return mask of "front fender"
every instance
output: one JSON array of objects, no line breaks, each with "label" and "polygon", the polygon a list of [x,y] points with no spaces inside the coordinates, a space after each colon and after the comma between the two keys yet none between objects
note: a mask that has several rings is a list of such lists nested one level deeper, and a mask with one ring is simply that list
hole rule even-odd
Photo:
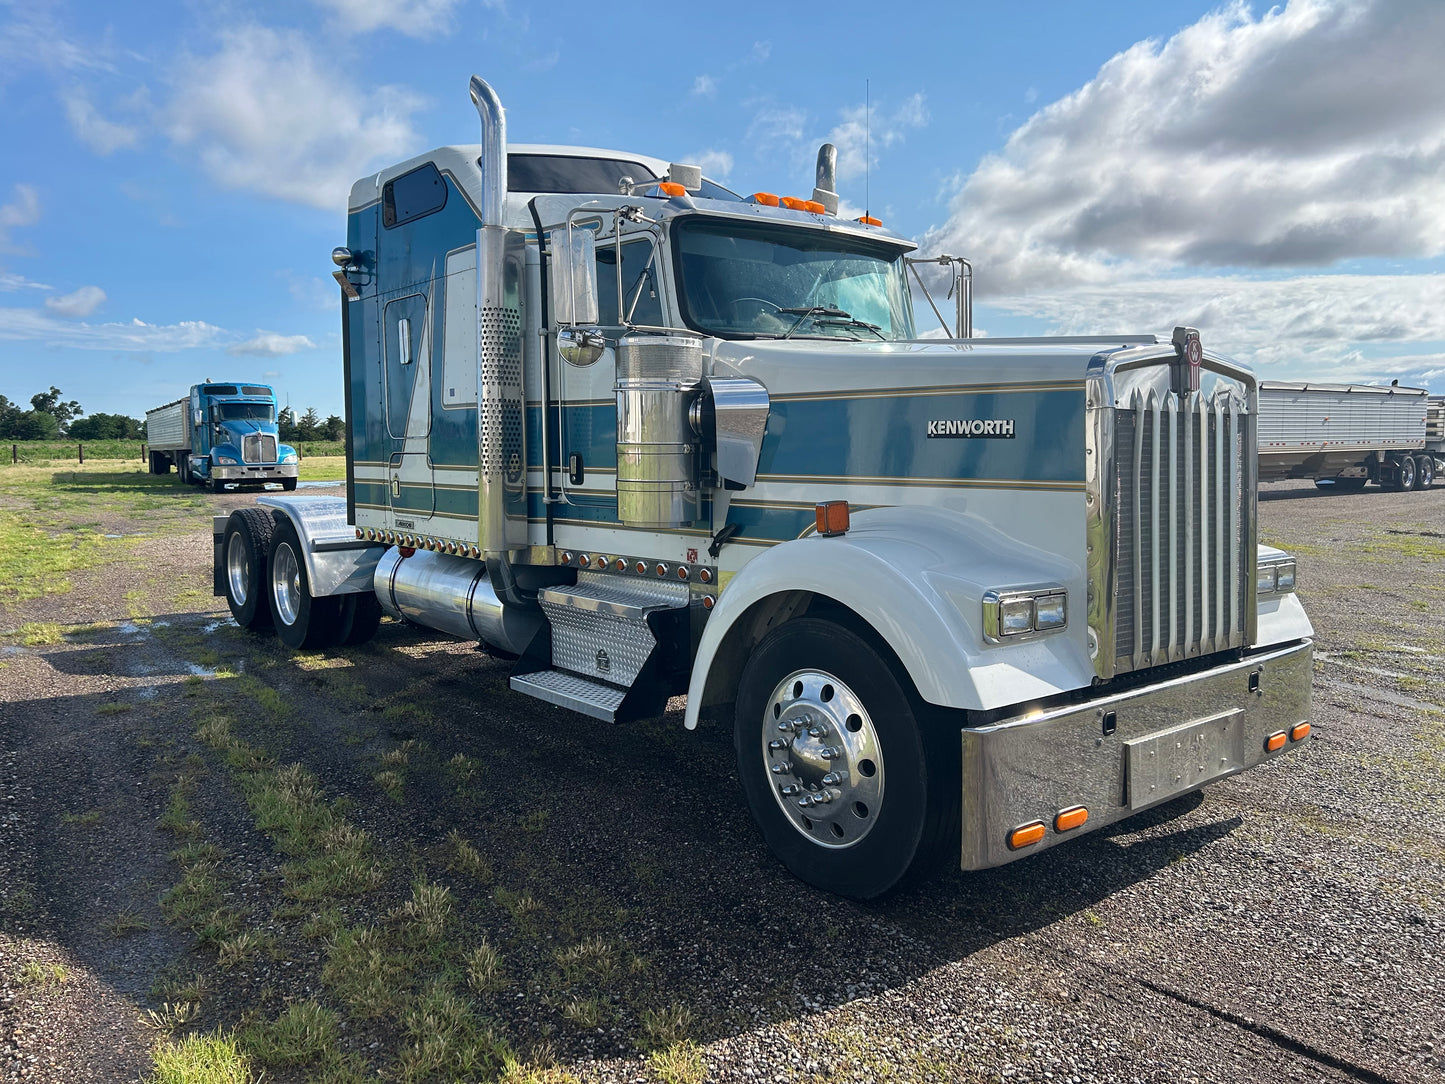
[{"label": "front fender", "polygon": [[[718,701],[717,691],[736,681],[737,673],[712,674],[714,664],[735,626],[757,605],[773,597],[808,592],[836,600],[868,623],[895,652],[924,701],[946,707],[983,710],[1014,705],[1089,685],[1094,675],[1085,640],[1084,568],[1082,562],[1011,538],[975,515],[916,506],[882,508],[855,513],[849,533],[836,537],[809,536],[777,545],[749,561],[727,584],[704,629],[690,679],[685,725],[693,729],[705,704]],[[1062,585],[1068,592],[1068,626],[1063,630],[1014,643],[989,644],[983,634],[982,599],[989,589]],[[1061,547],[1072,542],[1065,533]]]}]

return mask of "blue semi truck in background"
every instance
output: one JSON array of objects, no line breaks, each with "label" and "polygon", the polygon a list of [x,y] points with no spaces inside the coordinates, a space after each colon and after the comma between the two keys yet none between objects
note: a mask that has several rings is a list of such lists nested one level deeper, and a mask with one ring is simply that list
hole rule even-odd
[{"label": "blue semi truck in background", "polygon": [[275,481],[288,491],[297,488],[299,453],[279,440],[276,397],[271,387],[259,384],[209,382],[192,386],[189,396],[146,412],[150,474],[166,474],[174,464],[183,483],[207,485],[216,493],[231,485],[259,485]]}]

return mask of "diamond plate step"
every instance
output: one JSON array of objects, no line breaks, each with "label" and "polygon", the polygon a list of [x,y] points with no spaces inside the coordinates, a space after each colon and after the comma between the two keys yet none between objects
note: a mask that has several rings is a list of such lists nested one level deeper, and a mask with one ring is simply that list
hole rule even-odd
[{"label": "diamond plate step", "polygon": [[552,628],[552,665],[559,669],[631,688],[657,643],[646,620],[652,611],[687,607],[689,598],[688,585],[642,581],[617,581],[607,577],[582,575],[575,586],[543,589],[537,596]]},{"label": "diamond plate step", "polygon": [[617,710],[626,695],[624,690],[555,670],[510,677],[510,687],[515,690],[559,706],[567,708],[606,722],[615,722]]}]

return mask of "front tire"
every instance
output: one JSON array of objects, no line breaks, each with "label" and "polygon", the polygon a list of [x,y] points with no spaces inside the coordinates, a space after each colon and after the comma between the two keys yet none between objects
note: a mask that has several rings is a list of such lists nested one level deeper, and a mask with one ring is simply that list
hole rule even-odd
[{"label": "front tire", "polygon": [[237,625],[256,632],[269,630],[272,624],[271,612],[267,598],[267,573],[269,552],[271,548],[273,521],[270,516],[253,507],[233,511],[227,522],[223,544],[227,604]]},{"label": "front tire", "polygon": [[281,483],[283,490],[288,492],[296,490],[298,482],[298,478],[282,478]]},{"label": "front tire", "polygon": [[824,890],[859,899],[876,898],[932,868],[956,835],[958,808],[957,751],[924,730],[926,709],[893,665],[862,637],[844,625],[804,617],[778,627],[758,644],[743,671],[736,704],[735,745],[741,783],[751,811],[773,853],[799,878]]},{"label": "front tire", "polygon": [[224,493],[226,484],[224,480],[217,478],[210,481],[210,487],[213,493],[218,494]]},{"label": "front tire", "polygon": [[310,592],[303,548],[293,523],[284,517],[277,520],[272,535],[268,574],[270,610],[273,623],[281,641],[296,650],[315,650],[333,646],[340,635],[341,596],[313,598]]}]

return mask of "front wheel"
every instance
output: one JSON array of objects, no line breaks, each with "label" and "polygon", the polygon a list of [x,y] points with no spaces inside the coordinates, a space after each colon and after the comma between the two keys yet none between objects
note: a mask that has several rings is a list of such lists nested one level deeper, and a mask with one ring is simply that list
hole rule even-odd
[{"label": "front wheel", "polygon": [[282,478],[281,484],[284,491],[292,491],[296,490],[298,482],[298,478]]},{"label": "front wheel", "polygon": [[955,838],[958,812],[957,742],[937,741],[922,726],[925,707],[912,696],[890,662],[851,629],[823,619],[802,618],[784,624],[762,639],[743,670],[736,706],[735,745],[741,783],[751,811],[773,853],[799,878],[824,890],[859,899],[874,898],[931,869]]},{"label": "front wheel", "polygon": [[210,487],[213,493],[220,494],[225,492],[226,483],[223,479],[215,478],[210,480]]},{"label": "front wheel", "polygon": [[289,519],[278,517],[272,536],[269,564],[269,594],[271,615],[279,638],[292,649],[322,649],[336,644],[341,631],[341,600],[340,596],[312,597],[302,546],[295,528]]}]

